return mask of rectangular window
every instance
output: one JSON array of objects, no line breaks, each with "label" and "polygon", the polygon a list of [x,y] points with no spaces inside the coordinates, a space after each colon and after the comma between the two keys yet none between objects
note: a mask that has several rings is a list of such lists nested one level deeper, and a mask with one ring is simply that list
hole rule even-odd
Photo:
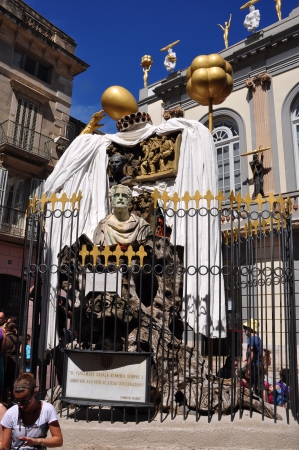
[{"label": "rectangular window", "polygon": [[19,50],[15,48],[13,58],[13,64],[31,75],[37,78],[46,83],[50,84],[50,78],[51,68],[46,66],[34,58]]}]

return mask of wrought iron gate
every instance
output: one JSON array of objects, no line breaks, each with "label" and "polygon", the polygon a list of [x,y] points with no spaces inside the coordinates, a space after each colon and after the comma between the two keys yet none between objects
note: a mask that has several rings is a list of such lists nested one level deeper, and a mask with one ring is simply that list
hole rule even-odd
[{"label": "wrought iron gate", "polygon": [[[192,411],[197,421],[202,414],[232,415],[246,408],[259,411],[262,416],[273,417],[275,421],[286,414],[288,422],[291,414],[298,422],[298,372],[292,217],[290,199],[271,195],[267,198],[258,197],[255,201],[232,194],[227,202],[220,192],[215,198],[209,191],[203,198],[197,191],[192,198],[187,192],[182,200],[175,193],[171,198],[154,191],[154,214],[151,221],[152,232],[141,246],[122,246],[100,247],[93,244],[90,238],[77,232],[80,215],[80,195],[36,199],[29,205],[23,263],[25,301],[22,305],[23,336],[30,331],[32,335],[31,371],[39,377],[40,395],[50,388],[52,401],[56,394],[55,386],[62,385],[61,406],[76,405],[75,412],[86,406],[87,418],[90,409],[98,408],[100,421],[101,409],[110,407],[112,421],[115,407],[123,411],[124,422],[133,407],[138,422],[138,412],[146,410],[150,421],[153,414],[170,415],[172,419],[179,412],[186,416]],[[243,327],[244,323],[262,340],[265,358],[260,355],[252,369],[256,374],[246,381],[246,364],[244,360],[247,349]],[[284,408],[280,408],[278,400],[278,381],[282,384]],[[28,316],[30,301],[33,305],[32,318]],[[21,363],[25,366],[25,345]],[[223,243],[217,248],[215,236]],[[271,406],[271,385],[273,390]]]}]

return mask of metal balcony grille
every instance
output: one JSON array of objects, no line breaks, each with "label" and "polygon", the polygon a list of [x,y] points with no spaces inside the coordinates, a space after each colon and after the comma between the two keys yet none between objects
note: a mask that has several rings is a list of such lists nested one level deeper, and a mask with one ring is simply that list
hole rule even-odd
[{"label": "metal balcony grille", "polygon": [[45,159],[50,160],[50,145],[53,140],[46,136],[36,132],[34,128],[28,127],[13,121],[7,120],[0,125],[0,145],[6,143],[16,147],[24,151],[25,152],[40,156]]}]

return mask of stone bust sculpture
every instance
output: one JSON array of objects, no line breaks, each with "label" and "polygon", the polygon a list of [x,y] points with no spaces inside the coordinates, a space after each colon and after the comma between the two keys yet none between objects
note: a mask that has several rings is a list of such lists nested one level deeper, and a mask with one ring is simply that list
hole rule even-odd
[{"label": "stone bust sculpture", "polygon": [[93,235],[93,240],[94,244],[103,246],[119,244],[122,245],[129,245],[140,244],[145,241],[146,237],[150,234],[150,224],[143,219],[129,212],[129,207],[132,201],[132,194],[129,187],[122,185],[116,185],[111,188],[109,195],[111,203],[113,209],[113,213],[107,216],[98,223]]}]

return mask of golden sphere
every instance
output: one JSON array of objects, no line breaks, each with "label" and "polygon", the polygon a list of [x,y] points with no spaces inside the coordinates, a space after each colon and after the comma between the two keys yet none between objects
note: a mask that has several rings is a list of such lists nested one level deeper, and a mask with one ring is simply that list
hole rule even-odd
[{"label": "golden sphere", "polygon": [[190,67],[188,69],[186,75],[188,81],[187,86],[187,92],[190,97],[201,105],[209,105],[210,101],[214,104],[220,104],[229,96],[233,88],[232,67],[220,54],[211,54],[209,55],[200,55],[193,60]]},{"label": "golden sphere", "polygon": [[191,72],[191,76],[192,75],[194,71],[200,68],[208,68],[208,59],[207,55],[200,55],[193,59],[190,68]]},{"label": "golden sphere", "polygon": [[209,68],[213,67],[217,67],[222,68],[225,72],[226,68],[226,62],[224,58],[221,55],[217,54],[211,54],[207,56],[208,60],[208,66]]},{"label": "golden sphere", "polygon": [[120,86],[112,86],[107,89],[103,92],[101,99],[102,106],[106,114],[111,118],[117,121],[122,117],[138,111],[138,106],[136,101],[133,95],[126,89]]},{"label": "golden sphere", "polygon": [[141,60],[141,66],[145,68],[148,68],[152,66],[153,62],[153,60],[151,56],[149,55],[144,55]]}]

